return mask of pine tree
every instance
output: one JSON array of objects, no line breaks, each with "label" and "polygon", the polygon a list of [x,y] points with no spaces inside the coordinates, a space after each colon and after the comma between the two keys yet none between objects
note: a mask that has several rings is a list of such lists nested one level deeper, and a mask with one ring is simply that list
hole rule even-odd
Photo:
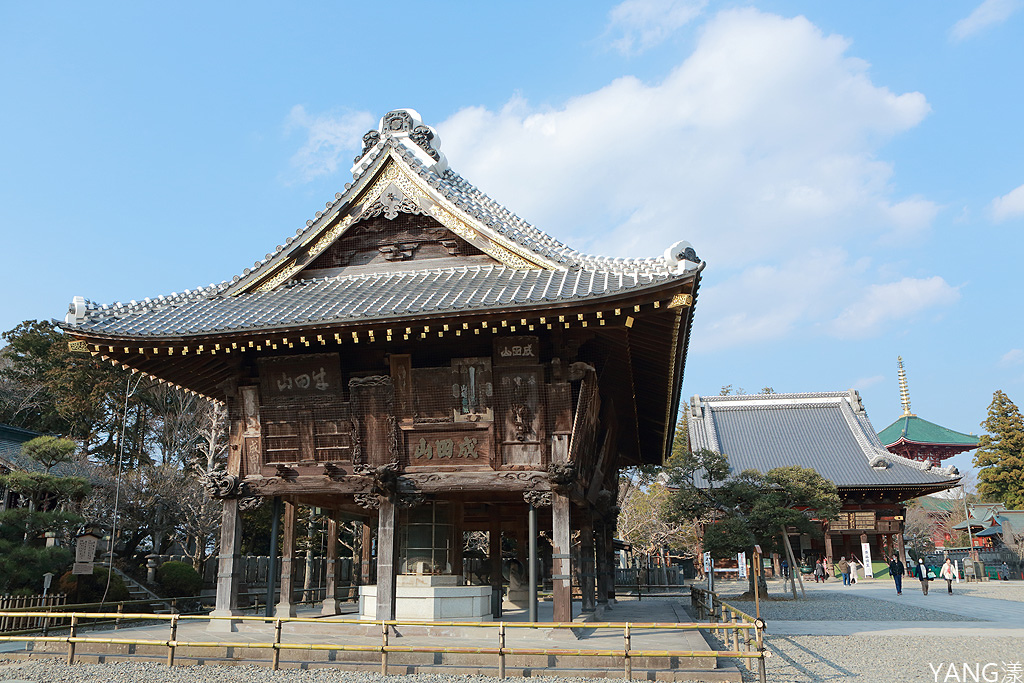
[{"label": "pine tree", "polygon": [[981,436],[973,463],[980,469],[978,490],[986,500],[1001,502],[1009,509],[1024,509],[1024,419],[1019,409],[1003,391],[995,391],[988,412],[988,417],[981,425],[988,433]]}]

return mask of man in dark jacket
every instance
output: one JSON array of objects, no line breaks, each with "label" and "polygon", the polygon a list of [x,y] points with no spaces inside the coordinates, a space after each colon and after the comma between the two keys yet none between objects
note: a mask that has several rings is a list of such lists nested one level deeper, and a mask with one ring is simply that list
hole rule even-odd
[{"label": "man in dark jacket", "polygon": [[895,583],[896,590],[898,595],[902,595],[902,579],[905,572],[904,566],[897,555],[893,555],[889,565],[889,571]]}]

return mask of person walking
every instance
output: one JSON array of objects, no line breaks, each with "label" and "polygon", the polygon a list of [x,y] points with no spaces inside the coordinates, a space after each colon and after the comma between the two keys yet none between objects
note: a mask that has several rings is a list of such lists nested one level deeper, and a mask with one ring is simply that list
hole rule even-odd
[{"label": "person walking", "polygon": [[952,583],[956,578],[956,571],[949,557],[947,557],[940,571],[940,578],[945,579],[947,583],[948,594],[952,595]]},{"label": "person walking", "polygon": [[789,567],[788,560],[784,559],[781,562],[781,568],[782,576],[785,580],[789,578]]},{"label": "person walking", "polygon": [[1008,581],[1009,579],[1010,570],[1008,566],[1007,562],[1004,561],[999,570],[999,574],[1002,581]]},{"label": "person walking", "polygon": [[923,595],[928,595],[929,583],[932,580],[929,574],[929,572],[923,560],[918,565],[918,577],[920,581]]},{"label": "person walking", "polygon": [[823,565],[821,559],[817,559],[813,573],[816,583],[823,582],[824,580],[824,570]]},{"label": "person walking", "polygon": [[850,564],[843,555],[840,560],[836,565],[843,578],[843,586],[850,586],[850,571],[851,569]]},{"label": "person walking", "polygon": [[890,574],[893,578],[898,596],[902,594],[902,579],[905,572],[904,566],[897,555],[893,555],[889,565]]}]

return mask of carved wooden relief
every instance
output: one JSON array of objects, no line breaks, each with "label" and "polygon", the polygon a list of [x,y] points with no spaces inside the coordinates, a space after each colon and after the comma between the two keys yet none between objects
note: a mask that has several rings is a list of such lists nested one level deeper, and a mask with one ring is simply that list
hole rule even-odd
[{"label": "carved wooden relief", "polygon": [[452,422],[457,403],[453,391],[453,386],[457,384],[455,371],[449,366],[439,368],[413,368],[412,373],[414,392],[414,421],[419,422]]},{"label": "carved wooden relief", "polygon": [[243,443],[239,475],[243,477],[249,474],[258,474],[261,466],[261,441],[260,404],[258,387],[252,386],[243,386],[238,389],[238,394],[241,410],[241,415],[243,431]]},{"label": "carved wooden relief", "polygon": [[543,395],[544,370],[541,366],[529,367],[499,367],[494,370],[496,381],[496,409],[495,420],[500,431],[503,465],[540,465],[543,460],[543,448],[545,441],[545,421]]},{"label": "carved wooden relief", "polygon": [[384,465],[395,461],[399,455],[398,434],[394,409],[395,395],[393,382],[390,376],[380,375],[360,378],[353,378],[349,383],[354,415],[361,423],[361,446],[365,460],[370,465]]},{"label": "carved wooden relief", "polygon": [[452,395],[457,405],[454,413],[456,421],[493,421],[492,407],[494,391],[492,378],[491,359],[484,357],[479,358],[461,358],[452,360],[453,382],[451,389]]},{"label": "carved wooden relief", "polygon": [[407,354],[391,354],[389,358],[390,372],[395,391],[395,414],[399,420],[412,419],[414,411],[413,400],[413,384],[411,362],[411,356]]},{"label": "carved wooden relief", "polygon": [[547,386],[548,401],[549,428],[552,434],[570,434],[572,429],[572,391],[569,383],[556,383]]},{"label": "carved wooden relief", "polygon": [[366,217],[353,225],[332,245],[316,258],[307,268],[314,270],[400,261],[483,255],[481,251],[453,233],[429,215],[419,215],[419,208],[395,186],[388,188],[392,194],[382,194],[382,199],[367,207]]}]

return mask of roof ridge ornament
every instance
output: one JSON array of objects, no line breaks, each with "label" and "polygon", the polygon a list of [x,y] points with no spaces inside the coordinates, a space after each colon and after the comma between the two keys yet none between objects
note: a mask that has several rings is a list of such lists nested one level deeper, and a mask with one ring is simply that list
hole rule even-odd
[{"label": "roof ridge ornament", "polygon": [[405,153],[409,153],[424,166],[442,175],[448,168],[447,160],[440,150],[440,137],[434,128],[423,123],[420,115],[415,109],[403,108],[390,111],[380,119],[377,129],[368,131],[363,137],[363,147],[352,168],[353,177],[357,177],[367,169],[377,157],[379,151],[384,149],[389,141],[394,146],[401,146]]}]

